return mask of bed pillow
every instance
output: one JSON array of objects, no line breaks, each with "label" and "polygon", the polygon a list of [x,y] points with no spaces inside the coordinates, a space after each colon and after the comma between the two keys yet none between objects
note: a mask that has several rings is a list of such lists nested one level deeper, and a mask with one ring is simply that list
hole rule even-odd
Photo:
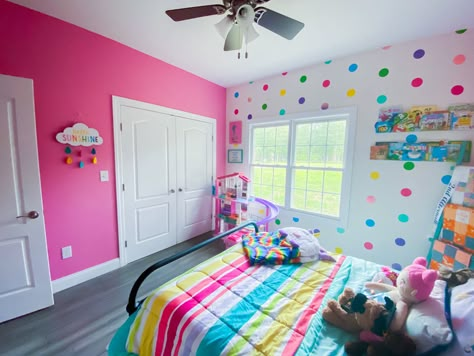
[{"label": "bed pillow", "polygon": [[452,288],[451,297],[451,317],[453,329],[456,336],[457,342],[463,351],[460,355],[474,354],[474,278],[471,278],[464,284]]},{"label": "bed pillow", "polygon": [[415,341],[417,348],[417,354],[422,354],[440,346],[449,344],[453,338],[453,334],[446,317],[445,308],[446,286],[446,281],[441,280],[437,280],[429,298],[423,302],[415,304],[411,307],[405,324],[407,334]]}]

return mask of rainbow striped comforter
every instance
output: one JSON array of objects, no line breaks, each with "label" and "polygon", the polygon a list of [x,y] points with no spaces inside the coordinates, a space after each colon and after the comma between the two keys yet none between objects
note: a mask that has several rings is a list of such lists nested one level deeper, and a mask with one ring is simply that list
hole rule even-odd
[{"label": "rainbow striped comforter", "polygon": [[319,352],[329,352],[335,355],[344,353],[341,347],[348,336],[339,330],[325,324],[321,316],[321,312],[328,298],[337,298],[345,286],[360,287],[376,272],[378,266],[369,262],[339,255],[334,256],[337,262],[317,261],[312,263],[300,264],[251,266],[240,245],[236,246],[169,282],[156,290],[143,303],[130,329],[126,346],[128,352],[143,355],[290,355],[327,354]]}]

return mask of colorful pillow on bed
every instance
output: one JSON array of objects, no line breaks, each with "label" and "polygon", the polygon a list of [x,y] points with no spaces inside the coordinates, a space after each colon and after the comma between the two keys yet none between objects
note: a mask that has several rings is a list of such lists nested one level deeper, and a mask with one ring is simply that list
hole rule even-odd
[{"label": "colorful pillow on bed", "polygon": [[445,306],[446,292],[446,281],[441,280],[437,280],[429,298],[423,302],[412,305],[407,318],[405,326],[407,333],[414,341],[417,347],[417,354],[424,354],[444,345],[448,345],[453,340],[453,334],[447,319]]},{"label": "colorful pillow on bed", "polygon": [[453,288],[451,294],[451,316],[452,324],[456,337],[456,341],[463,353],[458,353],[455,355],[474,354],[474,278],[470,278],[466,283]]},{"label": "colorful pillow on bed", "polygon": [[274,265],[300,262],[299,255],[299,246],[291,243],[281,236],[279,232],[275,231],[276,232],[267,232],[251,233],[243,237],[242,242],[244,251],[249,259],[250,264],[272,264]]}]

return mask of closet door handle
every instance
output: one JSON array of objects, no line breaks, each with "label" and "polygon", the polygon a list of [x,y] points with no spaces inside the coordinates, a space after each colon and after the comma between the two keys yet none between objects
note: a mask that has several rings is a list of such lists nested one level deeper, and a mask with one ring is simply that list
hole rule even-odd
[{"label": "closet door handle", "polygon": [[184,190],[181,188],[179,188],[178,191],[181,192]]},{"label": "closet door handle", "polygon": [[171,188],[170,193],[175,193],[175,191],[176,190],[172,189]]}]

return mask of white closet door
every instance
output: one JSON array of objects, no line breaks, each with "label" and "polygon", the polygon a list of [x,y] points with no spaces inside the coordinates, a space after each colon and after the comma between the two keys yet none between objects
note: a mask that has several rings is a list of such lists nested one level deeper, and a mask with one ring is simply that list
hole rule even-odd
[{"label": "white closet door", "polygon": [[213,150],[213,124],[209,122],[180,118],[176,118],[177,142],[177,185],[178,189],[177,200],[177,234],[178,242],[184,241],[198,235],[212,230],[212,200]]},{"label": "white closet door", "polygon": [[51,285],[40,182],[37,147],[33,92],[33,82],[29,79],[0,75],[0,323],[5,321],[53,305],[53,297]]},{"label": "white closet door", "polygon": [[128,262],[136,260],[176,244],[176,136],[174,118],[169,115],[154,111],[131,106],[121,105],[120,114],[122,125],[122,159],[124,191],[124,228],[127,245],[126,253]]}]

